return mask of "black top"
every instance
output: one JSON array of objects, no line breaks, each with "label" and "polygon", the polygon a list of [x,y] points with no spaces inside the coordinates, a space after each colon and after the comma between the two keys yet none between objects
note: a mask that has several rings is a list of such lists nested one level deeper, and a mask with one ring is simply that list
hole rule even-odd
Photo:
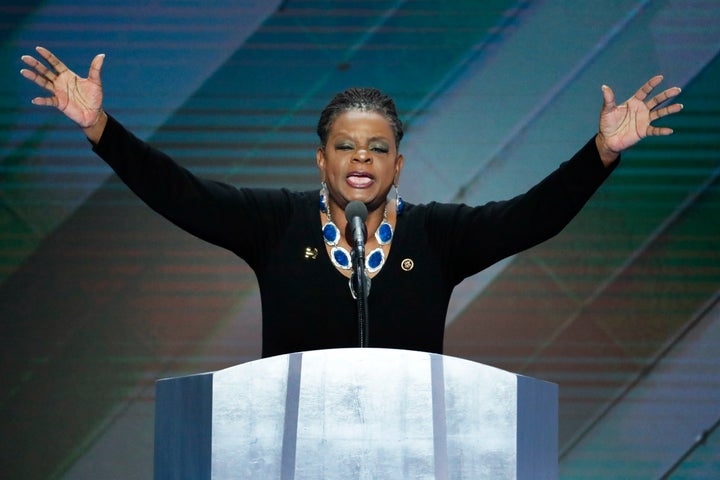
[{"label": "black top", "polygon": [[[263,357],[299,351],[358,346],[357,310],[345,277],[332,265],[323,242],[318,207],[319,191],[295,192],[285,190],[238,188],[222,183],[197,177],[175,163],[167,156],[138,139],[110,116],[106,129],[94,149],[132,190],[153,209],[193,235],[231,251],[247,261],[256,274],[261,294],[263,321]],[[404,213],[397,218],[394,236],[385,265],[372,280],[368,302],[369,346],[442,353],[445,319],[451,292],[459,282],[504,258],[533,246],[557,234],[578,212],[613,169],[603,167],[593,138],[571,159],[526,193],[509,200],[472,208],[461,204],[406,205]]]}]

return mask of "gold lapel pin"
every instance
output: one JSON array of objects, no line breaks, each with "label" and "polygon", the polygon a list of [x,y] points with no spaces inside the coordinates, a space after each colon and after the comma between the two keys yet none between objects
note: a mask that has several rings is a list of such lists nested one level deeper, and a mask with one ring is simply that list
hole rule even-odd
[{"label": "gold lapel pin", "polygon": [[414,267],[414,262],[411,258],[407,258],[401,261],[401,269],[407,272],[411,271]]}]

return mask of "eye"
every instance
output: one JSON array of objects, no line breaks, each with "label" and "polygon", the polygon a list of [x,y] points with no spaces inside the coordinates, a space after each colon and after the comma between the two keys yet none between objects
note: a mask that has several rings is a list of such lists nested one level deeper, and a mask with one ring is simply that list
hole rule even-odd
[{"label": "eye", "polygon": [[389,148],[387,145],[383,144],[374,144],[370,145],[370,150],[377,153],[381,153],[384,154],[389,152]]},{"label": "eye", "polygon": [[341,143],[334,146],[336,150],[345,151],[353,150],[354,148],[354,146],[350,144],[345,143]]}]

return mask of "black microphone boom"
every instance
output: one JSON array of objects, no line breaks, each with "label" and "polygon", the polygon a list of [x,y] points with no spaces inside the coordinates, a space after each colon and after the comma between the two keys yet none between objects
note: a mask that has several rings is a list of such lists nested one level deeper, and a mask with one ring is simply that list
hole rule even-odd
[{"label": "black microphone boom", "polygon": [[350,283],[357,301],[359,340],[360,347],[368,347],[368,342],[369,330],[368,307],[369,279],[365,272],[365,242],[366,232],[365,221],[368,214],[367,208],[361,201],[352,201],[345,207],[345,213],[347,221],[351,228],[352,235],[351,236],[353,273],[351,275]]}]

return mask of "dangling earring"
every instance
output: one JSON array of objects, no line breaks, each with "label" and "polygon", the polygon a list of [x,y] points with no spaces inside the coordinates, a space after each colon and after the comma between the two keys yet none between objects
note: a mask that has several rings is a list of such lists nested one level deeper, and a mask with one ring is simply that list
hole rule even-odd
[{"label": "dangling earring", "polygon": [[338,267],[345,269],[349,269],[350,261],[349,262],[350,257],[347,253],[347,258],[341,260],[346,260],[340,265],[336,259],[337,255],[341,255],[344,251],[337,254],[335,252],[337,246],[341,238],[340,232],[338,228],[332,220],[329,208],[328,200],[329,196],[326,183],[323,181],[321,185],[319,200],[319,209],[326,217],[326,221],[322,227],[322,232],[325,243],[334,248],[331,251],[331,259]]},{"label": "dangling earring", "polygon": [[405,204],[402,198],[399,193],[397,184],[393,185],[395,193],[396,209],[396,213],[398,216],[402,214],[404,210]]},{"label": "dangling earring", "polygon": [[326,183],[322,180],[321,185],[319,204],[319,208],[322,213],[328,213],[328,192]]}]

